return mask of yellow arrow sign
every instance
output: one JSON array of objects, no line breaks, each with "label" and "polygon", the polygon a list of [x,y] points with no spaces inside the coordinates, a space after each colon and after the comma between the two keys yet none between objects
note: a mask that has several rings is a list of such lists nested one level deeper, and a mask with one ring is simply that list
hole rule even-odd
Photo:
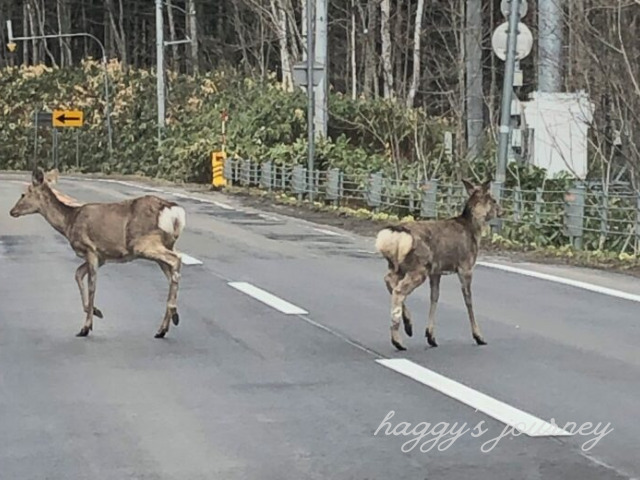
[{"label": "yellow arrow sign", "polygon": [[84,120],[83,112],[79,110],[54,110],[52,117],[52,123],[54,127],[81,127],[83,124],[83,118]]}]

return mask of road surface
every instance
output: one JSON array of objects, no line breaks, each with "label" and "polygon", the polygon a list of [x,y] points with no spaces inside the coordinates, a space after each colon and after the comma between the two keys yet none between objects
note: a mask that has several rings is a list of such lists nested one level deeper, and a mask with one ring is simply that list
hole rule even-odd
[{"label": "road surface", "polygon": [[[38,215],[13,219],[7,213],[25,187],[27,175],[0,175],[0,480],[82,479],[227,479],[285,480],[316,479],[639,479],[640,311],[639,281],[620,276],[559,269],[555,273],[631,293],[627,298],[481,265],[476,268],[473,284],[474,306],[488,345],[480,348],[473,343],[457,277],[443,278],[437,316],[438,349],[425,347],[424,335],[428,305],[428,286],[424,285],[407,300],[414,316],[414,337],[404,339],[409,350],[397,353],[389,342],[389,298],[382,279],[387,264],[373,252],[373,239],[242,206],[237,199],[164,188],[159,195],[179,202],[187,209],[187,227],[176,247],[186,255],[179,292],[180,323],[162,341],[152,338],[162,319],[167,290],[166,279],[156,264],[143,261],[104,266],[98,273],[96,304],[106,317],[95,321],[90,337],[75,338],[84,318],[73,274],[80,262],[64,239]],[[62,178],[57,188],[81,202],[119,200],[150,192],[144,186],[128,183]],[[512,428],[517,421],[528,433]]]}]

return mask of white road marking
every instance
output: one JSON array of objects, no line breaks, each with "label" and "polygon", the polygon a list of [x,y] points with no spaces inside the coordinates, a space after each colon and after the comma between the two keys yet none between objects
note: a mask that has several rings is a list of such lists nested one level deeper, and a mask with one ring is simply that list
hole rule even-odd
[{"label": "white road marking", "polygon": [[280,298],[247,282],[229,282],[228,285],[260,301],[285,314],[292,315],[301,315],[308,314],[307,311]]},{"label": "white road marking", "polygon": [[501,422],[532,437],[549,436],[571,436],[571,433],[554,425],[464,385],[441,375],[406,359],[395,358],[393,359],[379,359],[375,361],[382,365],[417,381],[492,417]]},{"label": "white road marking", "polygon": [[[219,207],[220,208],[227,210],[234,210],[234,208],[224,203],[216,201],[209,202]],[[199,200],[204,201],[201,199],[196,199]]]},{"label": "white road marking", "polygon": [[531,277],[558,283],[575,287],[602,294],[611,296],[636,302],[640,302],[640,295],[634,294],[627,292],[567,278],[520,268],[488,262],[477,262],[478,265]]},{"label": "white road marking", "polygon": [[204,263],[203,262],[187,254],[180,252],[179,254],[184,265],[201,265]]},{"label": "white road marking", "polygon": [[319,228],[314,228],[312,229],[316,231],[327,235],[334,236],[344,237],[347,236],[340,233],[325,229]]}]

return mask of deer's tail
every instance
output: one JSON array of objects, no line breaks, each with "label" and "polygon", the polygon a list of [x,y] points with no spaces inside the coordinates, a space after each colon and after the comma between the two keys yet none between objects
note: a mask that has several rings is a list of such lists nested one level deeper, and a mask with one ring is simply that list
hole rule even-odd
[{"label": "deer's tail", "polygon": [[376,250],[384,256],[392,267],[396,270],[413,248],[414,244],[414,240],[412,235],[409,230],[402,226],[391,226],[383,229],[378,233],[375,244]]},{"label": "deer's tail", "polygon": [[186,224],[186,212],[182,207],[175,205],[163,207],[158,218],[158,227],[165,232],[177,239],[182,232]]}]

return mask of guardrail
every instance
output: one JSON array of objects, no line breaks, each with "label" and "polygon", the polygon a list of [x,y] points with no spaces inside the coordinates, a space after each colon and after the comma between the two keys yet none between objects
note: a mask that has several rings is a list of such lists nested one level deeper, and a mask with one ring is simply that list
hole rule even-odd
[{"label": "guardrail", "polygon": [[[568,191],[524,190],[519,188],[503,189],[502,202],[504,214],[500,221],[502,234],[518,242],[548,245],[572,245],[578,249],[615,251],[640,255],[640,194],[609,192],[583,185],[577,185]],[[301,200],[313,190],[314,199],[337,206],[368,209],[373,211],[425,219],[445,218],[459,213],[467,197],[464,186],[443,184],[435,180],[419,182],[398,181],[384,177],[381,173],[346,174],[337,169],[314,171],[311,177],[303,165],[279,165],[269,161],[260,162],[244,159],[226,159],[223,173],[229,184],[293,194]]]}]

